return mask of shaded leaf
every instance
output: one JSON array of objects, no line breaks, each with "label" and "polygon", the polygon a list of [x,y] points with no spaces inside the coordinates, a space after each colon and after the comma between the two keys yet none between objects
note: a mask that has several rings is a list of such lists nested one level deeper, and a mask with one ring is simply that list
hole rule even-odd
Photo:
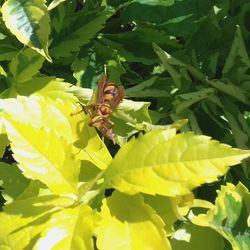
[{"label": "shaded leaf", "polygon": [[15,47],[11,45],[7,44],[1,44],[0,47],[0,61],[4,61],[6,60],[10,61],[13,57],[15,57],[18,52],[18,49]]},{"label": "shaded leaf", "polygon": [[25,49],[26,50],[21,51],[11,60],[10,65],[10,71],[13,75],[15,80],[19,82],[23,82],[28,80],[38,73],[39,73],[39,69],[41,68],[44,61],[44,58],[39,54],[33,50],[29,48]]},{"label": "shaded leaf", "polygon": [[18,169],[16,165],[11,165],[1,162],[0,165],[0,177],[1,175],[0,186],[4,189],[0,192],[4,195],[3,196],[6,201],[5,205],[9,203],[18,198],[19,195],[25,190],[29,183],[29,180],[24,177],[21,172],[20,169]]},{"label": "shaded leaf", "polygon": [[91,39],[95,37],[97,32],[101,29],[109,16],[109,13],[104,11],[97,13],[87,13],[83,12],[77,15],[73,15],[67,18],[64,23],[63,28],[57,40],[56,38],[51,46],[50,52],[53,57],[57,58],[62,57],[66,57],[71,55],[71,53],[78,51],[80,47],[88,43]]},{"label": "shaded leaf", "polygon": [[184,217],[186,215],[193,204],[193,197],[192,195],[175,197],[166,197],[157,195],[153,196],[151,195],[147,195],[143,194],[144,199],[145,203],[146,203],[152,207],[163,220],[165,224],[165,229],[168,236],[173,235],[175,231],[174,227],[174,223],[178,220],[185,220]]},{"label": "shaded leaf", "polygon": [[236,105],[231,101],[227,98],[223,98],[222,101],[223,108],[225,113],[225,116],[228,121],[230,127],[232,131],[234,139],[236,144],[238,148],[248,149],[249,147],[250,129],[248,124],[240,110],[237,105]]},{"label": "shaded leaf", "polygon": [[[223,69],[223,74],[225,75],[229,73],[230,70],[231,72],[234,67],[235,69],[235,63],[239,57],[240,64],[239,62],[237,65],[237,67],[244,67],[245,69],[245,71],[250,68],[250,62],[249,57],[246,50],[244,43],[243,36],[242,38],[241,30],[239,26],[237,26],[235,34],[235,37],[229,54],[225,62]],[[234,72],[233,72],[234,74],[236,73]]]},{"label": "shaded leaf", "polygon": [[207,98],[215,93],[215,90],[212,88],[202,88],[204,89],[195,92],[182,94],[176,96],[176,100],[174,103],[175,108],[176,110],[176,114],[177,114],[188,108],[192,105],[202,100]]},{"label": "shaded leaf", "polygon": [[[209,250],[213,249],[220,250],[224,250],[225,248],[225,244],[223,238],[217,233],[209,228],[205,228],[196,226],[197,225],[189,224],[185,223],[182,227],[178,229],[171,240],[171,242],[172,250],[191,250],[198,249]],[[204,242],[208,242],[210,244],[204,244]]]}]

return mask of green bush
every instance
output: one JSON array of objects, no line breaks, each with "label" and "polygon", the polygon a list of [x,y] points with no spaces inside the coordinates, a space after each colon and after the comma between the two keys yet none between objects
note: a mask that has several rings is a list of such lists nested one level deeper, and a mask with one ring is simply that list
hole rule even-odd
[{"label": "green bush", "polygon": [[[0,25],[0,154],[0,181],[2,197],[2,210],[0,214],[0,249],[108,249],[171,249],[175,250],[194,249],[219,249],[250,250],[250,223],[249,162],[246,158],[250,155],[249,145],[250,63],[249,56],[250,28],[249,24],[250,6],[249,1],[209,0],[198,1],[192,0],[130,0],[126,1],[104,0],[69,1],[61,0],[6,0],[0,1],[2,18]],[[107,138],[103,142],[101,131],[89,126],[91,119],[81,108],[94,101],[99,77],[103,73],[104,63],[108,69],[108,79],[126,88],[125,98],[110,117],[117,144],[113,145]]]}]

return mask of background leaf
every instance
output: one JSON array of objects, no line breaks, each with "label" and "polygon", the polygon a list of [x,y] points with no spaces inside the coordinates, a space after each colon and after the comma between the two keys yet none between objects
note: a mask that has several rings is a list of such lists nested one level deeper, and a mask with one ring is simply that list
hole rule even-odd
[{"label": "background leaf", "polygon": [[10,65],[10,71],[13,75],[15,80],[19,82],[23,82],[28,80],[30,79],[39,72],[39,70],[42,66],[44,59],[44,58],[33,50],[29,48],[25,49],[26,50],[21,51],[11,60]]}]

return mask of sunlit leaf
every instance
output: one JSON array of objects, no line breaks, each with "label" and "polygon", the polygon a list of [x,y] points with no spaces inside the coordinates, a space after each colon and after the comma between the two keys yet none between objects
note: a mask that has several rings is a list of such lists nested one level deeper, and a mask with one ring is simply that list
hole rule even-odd
[{"label": "sunlit leaf", "polygon": [[51,214],[64,207],[72,204],[72,200],[65,198],[59,198],[55,196],[51,195],[49,196],[37,197],[24,200],[15,201],[4,208],[4,212],[0,212],[0,221],[1,225],[0,230],[0,249],[15,249],[19,250],[27,248],[34,249],[33,246],[34,242],[32,241],[37,241],[40,233],[46,229],[46,223],[50,218]]},{"label": "sunlit leaf", "polygon": [[60,4],[66,1],[67,0],[53,0],[50,4],[49,3],[48,10],[51,10],[56,7]]},{"label": "sunlit leaf", "polygon": [[250,243],[250,238],[249,236],[250,232],[248,223],[250,211],[250,193],[244,185],[240,183],[236,186],[230,183],[225,186],[223,186],[219,192],[215,202],[215,206],[209,210],[208,210],[207,214],[201,214],[193,218],[191,221],[197,225],[205,227],[209,227],[215,230],[219,233],[231,243],[233,250],[248,250]]},{"label": "sunlit leaf", "polygon": [[13,156],[18,163],[19,168],[23,171],[23,174],[29,178],[36,179],[47,185],[55,194],[77,194],[77,181],[79,172],[80,162],[75,157],[73,147],[72,145],[67,143],[64,139],[57,136],[53,131],[49,131],[44,128],[38,128],[18,122],[6,116],[4,122],[8,137],[11,142],[11,148],[13,152]]},{"label": "sunlit leaf", "polygon": [[37,1],[29,0],[7,0],[3,5],[1,10],[3,15],[3,19],[5,24],[12,33],[16,36],[19,41],[37,51],[42,55],[49,61],[51,62],[51,59],[48,53],[48,38],[50,31],[50,27],[49,22],[50,20],[45,2],[44,0],[35,0]]},{"label": "sunlit leaf", "polygon": [[169,196],[183,195],[192,192],[190,191],[204,183],[209,183],[215,181],[227,172],[230,166],[240,163],[241,160],[249,156],[249,151],[245,150],[234,149],[227,145],[221,144],[217,141],[213,140],[209,137],[196,135],[189,133],[175,134],[175,129],[163,130],[159,129],[148,133],[135,139],[130,140],[127,144],[125,144],[117,154],[105,173],[106,184],[124,192],[132,194],[140,192],[151,194],[157,194]]},{"label": "sunlit leaf", "polygon": [[[171,249],[170,245],[163,230],[164,224],[160,218],[150,206],[146,205],[140,195],[131,196],[115,191],[112,196],[103,200],[103,204],[101,210],[101,221],[96,231],[97,235],[97,246],[99,250],[126,249],[136,250],[139,249]],[[112,233],[112,241],[110,239]]]},{"label": "sunlit leaf", "polygon": [[[39,92],[35,92],[38,94],[28,97],[19,96],[17,99],[5,99],[0,101],[0,105],[8,115],[10,115],[13,119],[26,124],[30,124],[32,127],[52,129],[57,136],[65,139],[70,144],[74,143],[74,146],[77,147],[75,155],[77,159],[90,161],[101,169],[105,169],[112,159],[109,152],[98,135],[95,129],[88,126],[88,119],[84,113],[74,114],[80,111],[83,108],[70,101],[65,101],[58,98],[54,100],[44,98],[39,95]],[[51,91],[55,90],[55,95],[59,97],[60,90],[55,87]],[[69,97],[73,94],[69,93]],[[70,98],[66,98],[65,94],[65,98],[70,100]]]},{"label": "sunlit leaf", "polygon": [[62,79],[53,77],[45,76],[47,77],[34,77],[33,79],[20,83],[19,83],[15,86],[17,91],[19,95],[28,96],[29,96],[33,94],[38,94],[48,98],[50,98],[54,100],[59,99],[63,99],[67,101],[72,101],[77,102],[77,98],[73,96],[73,94],[69,91],[71,91],[71,87],[72,85],[66,82]]},{"label": "sunlit leaf", "polygon": [[93,228],[94,222],[92,209],[86,205],[83,205],[72,208],[68,208],[53,214],[50,219],[46,224],[43,231],[41,232],[41,236],[35,244],[34,249],[53,249],[57,250],[62,249],[70,249],[89,250],[94,249],[92,235],[93,237]]}]

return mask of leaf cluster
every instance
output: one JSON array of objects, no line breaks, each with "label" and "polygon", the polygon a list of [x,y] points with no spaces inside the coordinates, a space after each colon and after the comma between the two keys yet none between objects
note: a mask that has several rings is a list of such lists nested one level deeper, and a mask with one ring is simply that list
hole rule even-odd
[{"label": "leaf cluster", "polygon": [[[172,0],[91,0],[81,1],[49,0],[6,0],[1,6],[0,39],[0,134],[0,181],[3,207],[0,216],[0,249],[189,249],[221,249],[249,250],[250,219],[249,168],[249,112],[249,47],[250,31],[248,23],[250,8],[248,1],[210,0],[199,1],[195,0],[176,1]],[[126,90],[126,98],[112,114],[111,118],[119,147],[103,141],[97,131],[88,125],[91,118],[80,109],[89,103],[96,88],[105,63],[108,67],[108,79],[124,86]],[[204,247],[204,241],[210,241],[208,245]],[[242,165],[232,168],[243,161]]]}]

